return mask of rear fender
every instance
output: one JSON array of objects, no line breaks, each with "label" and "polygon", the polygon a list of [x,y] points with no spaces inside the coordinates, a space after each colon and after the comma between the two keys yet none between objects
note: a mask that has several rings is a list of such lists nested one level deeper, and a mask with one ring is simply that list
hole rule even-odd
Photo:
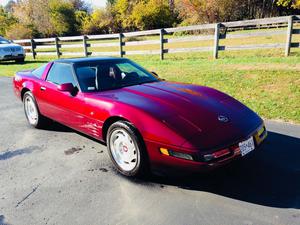
[{"label": "rear fender", "polygon": [[34,86],[32,82],[26,79],[28,78],[24,77],[20,76],[22,75],[16,74],[13,79],[14,93],[15,91],[16,96],[22,100],[22,96],[23,96],[25,90],[29,90],[32,91],[34,90]]}]

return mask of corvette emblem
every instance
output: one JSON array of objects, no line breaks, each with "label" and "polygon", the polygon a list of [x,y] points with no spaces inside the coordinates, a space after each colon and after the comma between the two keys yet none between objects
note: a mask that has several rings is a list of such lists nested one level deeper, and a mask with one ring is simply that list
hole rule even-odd
[{"label": "corvette emblem", "polygon": [[221,115],[220,116],[219,114],[218,119],[220,122],[224,122],[225,123],[229,121],[229,118],[225,116]]}]

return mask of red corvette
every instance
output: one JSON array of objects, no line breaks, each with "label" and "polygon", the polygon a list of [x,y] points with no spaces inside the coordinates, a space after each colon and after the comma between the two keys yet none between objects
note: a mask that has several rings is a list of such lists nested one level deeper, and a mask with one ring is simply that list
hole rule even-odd
[{"label": "red corvette", "polygon": [[122,58],[110,58],[91,58],[63,59],[51,62],[34,70],[18,72],[14,78],[14,89],[17,96],[23,101],[25,114],[30,125],[37,128],[41,128],[53,120],[100,140],[106,142],[109,154],[114,165],[121,173],[127,176],[140,176],[151,168],[169,168],[194,171],[200,171],[217,167],[247,154],[257,148],[265,138],[267,134],[263,121],[258,115],[244,105],[233,98],[219,91],[208,87],[164,81],[130,60]]}]

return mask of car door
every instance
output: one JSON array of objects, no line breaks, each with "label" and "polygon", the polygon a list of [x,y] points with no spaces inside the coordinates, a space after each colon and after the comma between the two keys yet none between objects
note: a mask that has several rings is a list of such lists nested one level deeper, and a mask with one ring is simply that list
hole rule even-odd
[{"label": "car door", "polygon": [[97,88],[96,79],[96,75],[98,70],[97,66],[89,65],[84,65],[75,67],[75,72],[84,98],[84,105],[83,122],[80,126],[78,130],[91,136],[98,139],[100,138],[102,133],[103,120],[103,112],[104,108],[102,107],[101,100],[97,97],[95,97],[95,93],[97,95],[100,93],[95,92]]},{"label": "car door", "polygon": [[[79,87],[74,75],[72,64],[59,62],[55,62],[52,66],[47,75],[45,80],[41,84],[39,96],[40,106],[44,115],[56,121],[66,125],[75,129],[78,129],[83,122],[84,104],[83,94],[79,91]],[[58,90],[58,86],[67,83],[72,83],[74,87],[75,93],[65,92]]]}]

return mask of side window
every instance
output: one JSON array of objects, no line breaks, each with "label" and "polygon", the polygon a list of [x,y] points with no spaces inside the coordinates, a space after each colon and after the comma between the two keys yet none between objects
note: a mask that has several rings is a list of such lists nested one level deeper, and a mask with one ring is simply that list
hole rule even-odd
[{"label": "side window", "polygon": [[83,67],[77,67],[76,70],[77,77],[82,91],[92,91],[96,90],[96,81],[97,67],[85,66]]},{"label": "side window", "polygon": [[75,87],[76,85],[76,83],[73,76],[72,69],[71,65],[63,63],[54,63],[51,68],[47,76],[47,81],[51,82],[58,85],[66,83],[72,83]]}]

